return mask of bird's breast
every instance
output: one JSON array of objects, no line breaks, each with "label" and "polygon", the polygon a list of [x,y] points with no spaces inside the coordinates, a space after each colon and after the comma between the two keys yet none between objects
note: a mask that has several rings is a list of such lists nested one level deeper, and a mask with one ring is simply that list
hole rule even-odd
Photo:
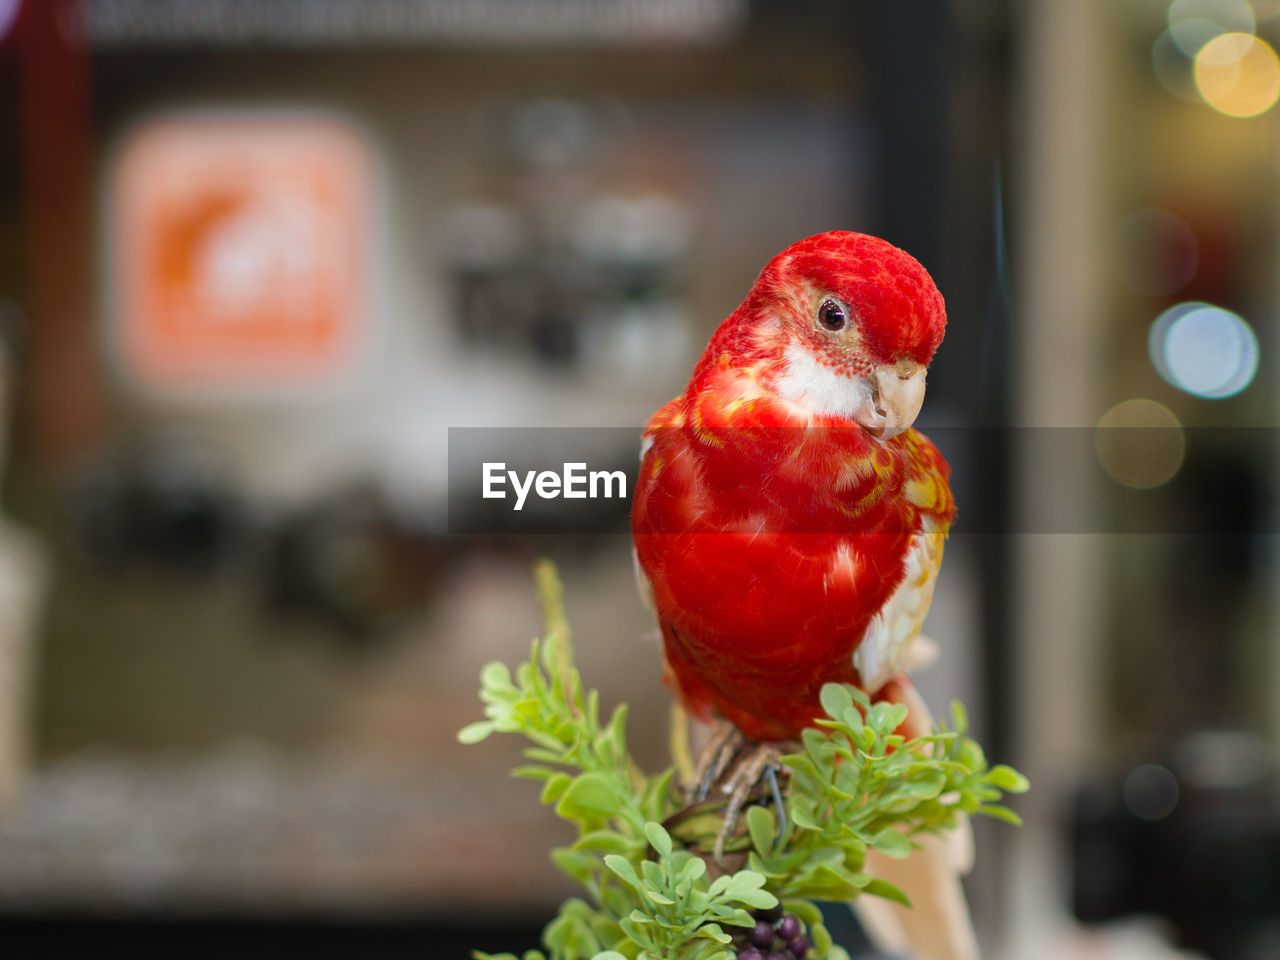
[{"label": "bird's breast", "polygon": [[[829,681],[859,682],[853,655],[908,576],[909,559],[925,521],[907,493],[910,484],[917,483],[908,441],[892,446],[870,440],[857,428],[794,424],[770,418],[768,410],[731,421],[710,419],[702,408],[676,404],[660,413],[650,425],[632,515],[638,565],[649,585],[665,641],[668,666],[688,704],[727,715],[751,735],[767,738],[790,735],[809,723],[820,685]],[[866,665],[884,665],[892,649],[876,650]],[[893,639],[900,616],[889,610]]]}]

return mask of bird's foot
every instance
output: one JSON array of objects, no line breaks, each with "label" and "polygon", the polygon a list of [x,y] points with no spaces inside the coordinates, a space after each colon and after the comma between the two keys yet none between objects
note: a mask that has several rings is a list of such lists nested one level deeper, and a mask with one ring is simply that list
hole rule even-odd
[{"label": "bird's foot", "polygon": [[754,803],[770,803],[775,807],[780,834],[787,821],[780,776],[787,774],[779,759],[797,747],[796,742],[764,743],[747,740],[730,722],[719,721],[699,754],[693,775],[685,785],[689,805],[668,821],[674,829],[680,823],[695,837],[698,833],[697,821],[715,811],[714,844],[710,844],[711,832],[702,835],[711,848],[708,866],[725,869],[726,846],[732,843],[737,847],[746,842],[739,827],[742,810]]},{"label": "bird's foot", "polygon": [[728,801],[722,815],[723,823],[717,836],[713,852],[717,863],[723,859],[725,844],[734,833],[741,812],[758,789],[767,784],[771,801],[775,804],[780,827],[786,823],[786,815],[777,778],[778,772],[782,769],[779,761],[784,752],[777,743],[757,743],[747,748],[725,780],[720,789],[728,795]]},{"label": "bird's foot", "polygon": [[735,726],[725,720],[719,720],[708,741],[700,752],[693,776],[688,785],[692,793],[692,802],[699,803],[707,799],[713,785],[721,779],[729,769],[739,751],[748,743]]}]

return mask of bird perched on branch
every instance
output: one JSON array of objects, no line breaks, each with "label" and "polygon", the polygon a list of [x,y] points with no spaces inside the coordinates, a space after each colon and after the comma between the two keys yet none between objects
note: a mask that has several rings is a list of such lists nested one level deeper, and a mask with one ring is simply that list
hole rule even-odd
[{"label": "bird perched on branch", "polygon": [[[925,646],[919,632],[930,605],[947,531],[955,513],[945,459],[912,425],[922,406],[927,368],[944,334],[944,299],[917,260],[883,240],[854,232],[828,232],[795,243],[768,262],[742,304],[717,327],[683,394],[657,412],[647,426],[631,518],[639,579],[661,627],[667,680],[688,712],[719,725],[703,764],[708,784],[732,758],[739,768],[727,780],[730,791],[754,780],[823,711],[818,697],[825,682],[844,682],[909,707],[905,735],[927,734],[933,721],[906,674]],[[866,924],[889,949],[912,949],[920,960],[974,960],[977,951],[958,877],[967,868],[966,827],[960,840],[933,838],[901,864],[877,861],[866,868],[900,885],[917,907],[910,913],[886,902],[860,905]]]}]

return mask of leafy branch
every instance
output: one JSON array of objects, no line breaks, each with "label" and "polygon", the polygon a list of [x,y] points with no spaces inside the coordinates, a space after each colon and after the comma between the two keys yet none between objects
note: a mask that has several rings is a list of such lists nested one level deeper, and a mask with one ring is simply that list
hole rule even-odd
[{"label": "leafy branch", "polygon": [[861,689],[830,683],[822,690],[821,703],[828,716],[802,734],[803,751],[781,758],[791,775],[788,803],[789,821],[780,838],[772,811],[764,805],[746,811],[752,846],[749,865],[769,878],[769,888],[786,897],[843,901],[868,892],[910,905],[899,889],[862,871],[870,848],[897,859],[907,856],[913,848],[912,837],[955,829],[961,814],[981,814],[1020,824],[1014,812],[998,803],[1004,792],[1025,792],[1028,781],[1010,766],[989,767],[980,746],[967,736],[967,718],[960,703],[952,703],[952,725],[909,741],[895,732],[906,718],[907,708],[900,704],[872,703]]},{"label": "leafy branch", "polygon": [[[631,759],[626,746],[626,705],[619,705],[602,723],[597,692],[585,690],[576,668],[555,567],[544,561],[534,570],[548,628],[513,676],[503,663],[487,663],[480,675],[485,718],[460,730],[459,741],[475,744],[495,732],[522,734],[532,743],[513,775],[543,782],[541,799],[579,829],[575,843],[552,850],[551,861],[583,887],[588,899],[568,899],[542,934],[546,952],[527,951],[526,960],[729,960],[778,947],[792,956],[848,960],[844,950],[833,944],[813,900],[846,901],[867,893],[907,902],[901,891],[863,870],[869,849],[897,858],[910,854],[915,836],[953,829],[962,814],[984,814],[1017,823],[1017,816],[998,802],[1004,793],[1025,791],[1027,780],[1008,766],[989,767],[979,745],[968,737],[964,709],[954,703],[951,726],[909,741],[895,732],[907,715],[905,706],[872,702],[856,688],[830,684],[821,691],[826,718],[803,734],[801,752],[781,758],[789,777],[782,828],[768,804],[750,805],[732,845],[742,868],[726,872],[709,855],[723,820],[719,802],[685,807],[671,768],[647,777]],[[517,960],[513,955],[475,954],[483,960]]]}]

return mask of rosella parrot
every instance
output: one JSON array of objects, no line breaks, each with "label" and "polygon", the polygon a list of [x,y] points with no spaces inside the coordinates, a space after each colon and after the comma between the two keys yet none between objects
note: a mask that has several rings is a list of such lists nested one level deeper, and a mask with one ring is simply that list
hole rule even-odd
[{"label": "rosella parrot", "polygon": [[[926,370],[945,332],[945,301],[919,262],[884,240],[858,233],[828,232],[797,242],[769,261],[744,300],[716,329],[683,394],[657,412],[646,427],[631,519],[639,580],[661,628],[667,681],[687,711],[764,747],[795,738],[823,714],[818,695],[825,682],[854,683],[874,698],[908,705],[903,734],[927,734],[933,721],[906,674],[927,646],[919,632],[930,605],[947,531],[955,513],[945,459],[912,425],[924,401]],[[873,897],[859,898],[859,913],[883,947],[913,950],[920,960],[972,960],[978,955],[959,879],[971,854],[967,828],[948,840],[932,838],[903,862],[878,857],[867,870],[898,884],[913,902],[912,912]]]}]

